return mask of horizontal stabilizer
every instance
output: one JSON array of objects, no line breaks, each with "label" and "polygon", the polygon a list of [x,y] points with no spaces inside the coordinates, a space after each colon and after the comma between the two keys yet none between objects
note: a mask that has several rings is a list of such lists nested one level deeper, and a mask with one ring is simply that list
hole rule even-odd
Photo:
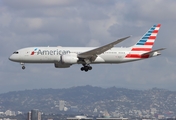
[{"label": "horizontal stabilizer", "polygon": [[155,50],[141,54],[141,56],[144,56],[152,54],[152,53],[160,51],[165,49],[167,48],[162,48]]}]

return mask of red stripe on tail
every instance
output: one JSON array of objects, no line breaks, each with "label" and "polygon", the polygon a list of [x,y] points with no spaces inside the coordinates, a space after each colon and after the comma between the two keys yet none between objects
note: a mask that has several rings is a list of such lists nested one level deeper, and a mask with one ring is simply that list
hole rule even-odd
[{"label": "red stripe on tail", "polygon": [[151,51],[151,48],[132,48],[131,52],[132,51]]},{"label": "red stripe on tail", "polygon": [[153,42],[147,42],[143,45],[153,45],[155,43]]},{"label": "red stripe on tail", "polygon": [[151,33],[158,33],[158,30],[155,30]]},{"label": "red stripe on tail", "polygon": [[147,39],[156,39],[156,36],[151,36]]},{"label": "red stripe on tail", "polygon": [[160,27],[161,25],[162,24],[158,24],[157,27]]}]

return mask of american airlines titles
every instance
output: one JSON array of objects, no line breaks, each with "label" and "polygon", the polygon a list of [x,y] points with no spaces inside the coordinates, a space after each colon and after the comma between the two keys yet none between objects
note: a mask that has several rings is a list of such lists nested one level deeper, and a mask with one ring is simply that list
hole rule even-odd
[{"label": "american airlines titles", "polygon": [[40,50],[40,49],[36,52],[38,56],[39,55],[63,55],[71,53],[70,52],[69,50],[57,50],[59,49],[55,50]]}]

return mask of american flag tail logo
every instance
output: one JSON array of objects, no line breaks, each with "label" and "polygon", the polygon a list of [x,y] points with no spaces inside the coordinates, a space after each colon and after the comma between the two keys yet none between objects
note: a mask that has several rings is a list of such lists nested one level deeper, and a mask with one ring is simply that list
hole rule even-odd
[{"label": "american flag tail logo", "polygon": [[142,37],[134,46],[133,45],[131,51],[151,51],[155,41],[157,35],[160,27],[162,25],[160,24],[156,24],[158,25],[153,25]]}]

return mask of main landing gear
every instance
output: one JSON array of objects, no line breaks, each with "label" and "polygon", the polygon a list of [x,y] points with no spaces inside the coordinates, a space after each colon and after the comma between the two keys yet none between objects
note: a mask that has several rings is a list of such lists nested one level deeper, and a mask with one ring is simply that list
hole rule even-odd
[{"label": "main landing gear", "polygon": [[81,66],[81,71],[83,71],[87,72],[88,70],[92,70],[92,68],[88,63],[86,66],[84,63],[82,68]]},{"label": "main landing gear", "polygon": [[25,68],[25,64],[24,63],[20,63],[22,66],[23,71]]}]

